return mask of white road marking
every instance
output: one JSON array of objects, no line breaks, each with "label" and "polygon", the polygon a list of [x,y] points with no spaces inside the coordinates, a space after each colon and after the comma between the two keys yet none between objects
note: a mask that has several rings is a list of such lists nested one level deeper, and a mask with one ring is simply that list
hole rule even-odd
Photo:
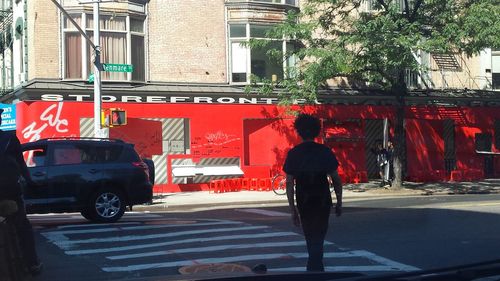
[{"label": "white road marking", "polygon": [[235,256],[219,258],[208,258],[192,260],[188,260],[169,262],[156,263],[144,264],[139,264],[126,266],[110,267],[103,267],[102,270],[108,272],[124,272],[143,270],[149,269],[162,268],[200,264],[222,263],[237,262],[255,260],[264,260],[284,258],[292,258],[290,257],[298,258],[307,257],[307,253],[278,253],[274,254],[265,254],[247,255]]},{"label": "white road marking", "polygon": [[[266,226],[249,226],[241,222],[220,220],[204,220],[203,222],[187,224],[147,225],[138,225],[134,222],[118,224],[109,224],[102,228],[88,228],[92,226],[103,226],[103,224],[62,226],[56,231],[41,232],[49,241],[63,249],[67,255],[78,255],[108,253],[154,248],[184,244],[216,241],[243,240],[241,244],[226,244],[202,247],[182,248],[176,247],[171,250],[147,252],[119,255],[107,256],[107,260],[122,260],[175,254],[206,253],[236,249],[238,250],[245,249],[272,248],[304,246],[306,241],[261,242],[263,238],[281,238],[289,236],[300,236],[293,232],[252,233],[209,237],[197,237],[179,240],[117,247],[75,250],[69,250],[84,244],[107,242],[116,242],[163,238],[170,238],[188,235],[195,235],[203,233],[219,233],[248,230],[260,230],[270,228]],[[251,254],[247,255],[229,256],[214,258],[202,258],[195,260],[182,260],[142,264],[132,264],[124,266],[108,266],[100,269],[107,272],[123,272],[182,266],[198,264],[235,262],[281,259],[306,259],[309,255],[305,252],[293,253]],[[373,265],[335,266],[327,266],[325,270],[331,272],[367,272],[412,271],[419,270],[419,268],[394,261],[363,250],[355,250],[351,251],[331,252],[323,254],[325,259],[334,258],[359,258],[370,261]],[[213,226],[215,225],[223,225],[234,226],[211,229],[204,229],[145,235],[130,235],[119,237],[96,238],[75,240],[71,240],[65,235],[74,234],[87,234],[108,232],[142,230],[159,229],[173,227],[184,227]],[[290,216],[285,213],[252,209],[239,210],[241,211],[271,216]],[[269,272],[292,271],[305,271],[305,267],[286,267],[282,268],[269,268]],[[331,242],[325,241],[325,245],[335,245]],[[261,239],[253,243],[248,240]]]},{"label": "white road marking", "polygon": [[270,238],[274,237],[297,236],[299,234],[292,232],[273,232],[269,233],[253,234],[219,236],[203,238],[204,237],[172,241],[155,243],[128,246],[105,248],[79,250],[65,251],[65,254],[72,255],[96,254],[101,253],[105,253],[125,251],[132,250],[150,248],[189,243],[198,242],[203,242],[222,241],[227,240],[250,239]]},{"label": "white road marking", "polygon": [[129,225],[138,225],[143,223],[137,222],[123,222],[121,223],[103,224],[75,224],[71,225],[57,226],[58,229],[65,229],[82,228],[95,227],[110,226]]},{"label": "white road marking", "polygon": [[237,209],[237,211],[242,212],[252,213],[257,214],[268,216],[279,217],[287,217],[291,215],[289,213],[274,211],[262,209]]},{"label": "white road marking", "polygon": [[[400,271],[389,266],[381,265],[374,265],[372,266],[325,266],[325,271],[328,272],[379,272]],[[267,272],[305,272],[307,268],[303,267],[290,267],[286,268],[269,268]]]},{"label": "white road marking", "polygon": [[192,235],[196,235],[206,233],[210,233],[231,232],[249,230],[266,229],[270,227],[266,226],[246,226],[244,227],[238,227],[222,228],[208,229],[198,230],[184,231],[169,233],[160,234],[140,235],[133,235],[113,237],[101,238],[97,238],[78,240],[68,240],[68,239],[61,241],[56,240],[52,242],[61,248],[66,250],[74,247],[78,244],[110,243],[143,240],[155,239],[164,238],[170,238],[179,236]]},{"label": "white road marking", "polygon": [[407,265],[382,257],[370,252],[362,250],[358,250],[354,251],[351,251],[358,256],[363,257],[392,268],[402,271],[412,271],[419,270],[419,268],[413,266]]},{"label": "white road marking", "polygon": [[[184,266],[198,264],[225,263],[247,261],[255,260],[256,261],[274,259],[301,258],[308,258],[308,253],[303,252],[301,253],[285,253],[267,254],[245,255],[216,258],[210,258],[191,260],[186,260],[170,262],[139,264],[126,266],[110,267],[103,267],[102,270],[108,272],[126,272],[151,269]],[[324,254],[324,258],[340,258],[365,257],[368,253],[371,256],[377,256],[373,254],[365,251],[351,251],[349,252],[327,253]],[[370,271],[374,269],[380,269],[377,271],[407,271],[418,270],[418,268],[408,266],[393,262],[395,264],[404,266],[405,269],[403,269],[389,265],[382,265],[382,267],[367,266],[363,267],[366,271]],[[348,265],[344,268],[350,268]],[[363,256],[359,256],[359,254],[363,254]],[[383,259],[387,262],[389,260]]]},{"label": "white road marking", "polygon": [[197,253],[202,253],[237,249],[260,248],[287,247],[304,246],[306,245],[305,241],[301,241],[279,242],[257,243],[235,244],[227,244],[207,247],[203,247],[189,248],[160,251],[133,254],[113,256],[106,257],[107,259],[114,260],[119,260],[137,258],[157,256],[167,255],[174,254]]},{"label": "white road marking", "polygon": [[44,233],[53,234],[65,234],[63,235],[72,234],[80,234],[97,233],[119,231],[143,230],[157,229],[179,227],[207,226],[222,225],[229,225],[242,224],[241,222],[231,221],[216,221],[214,222],[208,222],[193,224],[176,224],[154,225],[145,225],[135,226],[115,227],[115,225],[108,225],[114,227],[100,228],[89,229],[71,230],[67,230],[46,232]]}]

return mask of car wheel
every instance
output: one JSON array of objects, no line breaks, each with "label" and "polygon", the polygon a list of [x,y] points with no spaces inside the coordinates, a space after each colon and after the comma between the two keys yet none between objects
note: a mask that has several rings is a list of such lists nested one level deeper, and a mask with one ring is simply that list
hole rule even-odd
[{"label": "car wheel", "polygon": [[123,215],[126,207],[125,198],[123,194],[120,190],[111,188],[105,188],[99,190],[91,196],[88,207],[90,218],[95,221],[100,222],[107,223],[114,222],[120,219]]}]

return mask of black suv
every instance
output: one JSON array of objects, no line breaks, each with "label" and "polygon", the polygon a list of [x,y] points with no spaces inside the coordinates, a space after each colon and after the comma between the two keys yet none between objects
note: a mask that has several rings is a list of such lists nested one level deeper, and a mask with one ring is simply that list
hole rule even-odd
[{"label": "black suv", "polygon": [[121,218],[127,206],[149,202],[152,198],[152,185],[150,181],[148,167],[134,149],[133,145],[116,139],[85,138],[51,138],[23,144],[23,152],[35,186],[26,186],[24,193],[27,211],[31,213],[50,213],[71,212],[78,211],[87,219],[99,222],[114,222]]}]

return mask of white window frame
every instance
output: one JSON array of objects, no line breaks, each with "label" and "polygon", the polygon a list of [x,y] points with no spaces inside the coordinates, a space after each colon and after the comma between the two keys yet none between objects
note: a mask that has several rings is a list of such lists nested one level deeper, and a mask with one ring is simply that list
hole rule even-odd
[{"label": "white window frame", "polygon": [[[228,2],[252,2],[270,4],[286,5],[298,7],[299,5],[299,1],[301,0],[273,0],[269,1],[261,0],[225,0]],[[294,3],[288,4],[287,1],[294,1]]]},{"label": "white window frame", "polygon": [[[127,52],[125,55],[125,64],[131,64],[132,60],[131,39],[132,35],[137,36],[142,36],[144,40],[143,40],[146,45],[146,15],[143,15],[131,18],[138,19],[143,20],[143,32],[131,31],[131,27],[130,23],[131,17],[128,13],[128,15],[124,15],[125,19],[125,30],[107,30],[101,29],[100,32],[119,33],[125,34],[126,45],[127,47]],[[62,36],[62,74],[63,80],[80,80],[80,78],[67,78],[66,75],[66,39],[66,33],[73,33],[77,32],[75,27],[70,24],[66,28],[64,27],[65,15],[61,16]],[[88,68],[88,63],[92,58],[92,51],[88,52],[88,44],[83,35],[80,35],[81,40],[82,66],[81,72],[82,70],[81,80],[87,81],[92,70]],[[111,82],[143,82],[147,81],[147,69],[146,67],[147,63],[146,46],[144,46],[144,67],[143,65],[144,73],[144,81],[140,81],[132,80],[132,73],[126,73],[126,79],[120,80],[111,80],[107,79],[102,81]],[[93,32],[93,27],[87,27],[87,17],[93,15],[88,12],[82,12],[70,12],[71,15],[80,15],[80,27],[86,32]],[[112,14],[102,14],[102,16],[112,16]]]},{"label": "white window frame", "polygon": [[[281,41],[282,45],[282,49],[283,53],[286,53],[288,41],[283,39],[268,38],[262,37],[251,37],[251,25],[267,26],[271,27],[275,24],[268,24],[248,22],[232,22],[228,23],[227,32],[227,37],[229,42],[228,46],[229,52],[229,83],[235,85],[246,85],[250,83],[252,73],[251,72],[252,64],[251,52],[251,48],[247,46],[246,55],[246,81],[242,82],[233,82],[233,53],[232,44],[237,42],[244,43],[249,42],[250,38],[257,39],[261,39],[273,41]],[[231,25],[245,25],[246,36],[242,37],[231,37]],[[282,63],[283,76],[286,77],[287,73],[287,61],[284,59]]]}]

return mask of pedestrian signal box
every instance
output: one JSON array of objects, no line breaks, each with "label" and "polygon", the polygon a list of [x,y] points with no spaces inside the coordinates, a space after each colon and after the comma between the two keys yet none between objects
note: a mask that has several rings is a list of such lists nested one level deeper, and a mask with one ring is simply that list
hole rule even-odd
[{"label": "pedestrian signal box", "polygon": [[117,108],[111,108],[109,109],[103,109],[101,113],[101,123],[102,127],[107,127],[122,126],[127,124],[127,115],[125,110]]},{"label": "pedestrian signal box", "polygon": [[127,124],[127,120],[126,111],[121,109],[110,109],[110,126],[120,126],[125,125]]}]

